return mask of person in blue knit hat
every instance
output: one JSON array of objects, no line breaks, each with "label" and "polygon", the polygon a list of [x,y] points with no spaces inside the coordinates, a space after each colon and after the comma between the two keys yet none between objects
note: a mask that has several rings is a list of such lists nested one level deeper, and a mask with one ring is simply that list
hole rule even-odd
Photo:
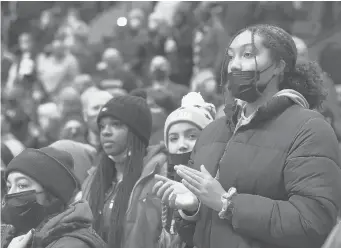
[{"label": "person in blue knit hat", "polygon": [[100,133],[100,140],[102,152],[100,161],[95,172],[83,183],[83,197],[88,200],[95,218],[94,228],[108,244],[111,247],[120,248],[127,247],[157,247],[159,236],[161,232],[161,201],[151,194],[152,188],[155,183],[154,174],[166,175],[166,156],[164,144],[148,148],[152,125],[152,116],[146,98],[146,93],[142,90],[133,92],[134,95],[116,96],[103,106],[98,116],[97,121]]}]

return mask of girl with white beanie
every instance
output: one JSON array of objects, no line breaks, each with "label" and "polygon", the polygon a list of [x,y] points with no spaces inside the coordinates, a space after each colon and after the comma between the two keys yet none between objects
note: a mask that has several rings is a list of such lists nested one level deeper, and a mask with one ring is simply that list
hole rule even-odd
[{"label": "girl with white beanie", "polygon": [[[202,130],[215,119],[216,109],[213,104],[205,102],[200,93],[195,92],[191,92],[182,98],[181,107],[172,112],[166,119],[164,130],[164,141],[169,153],[168,158],[168,178],[179,181],[179,179],[174,171],[174,166],[180,164],[187,165],[190,160],[190,156],[196,142]],[[182,241],[176,233],[176,227],[179,223],[176,221],[177,217],[176,215],[177,211],[174,211],[175,216],[172,216],[173,211],[169,211],[167,206],[163,204],[162,219],[163,228],[160,240],[160,247],[184,247],[184,242],[191,247],[191,241]],[[158,194],[163,188],[162,186],[156,193],[156,190],[153,192]],[[154,189],[158,188],[156,183]]]}]

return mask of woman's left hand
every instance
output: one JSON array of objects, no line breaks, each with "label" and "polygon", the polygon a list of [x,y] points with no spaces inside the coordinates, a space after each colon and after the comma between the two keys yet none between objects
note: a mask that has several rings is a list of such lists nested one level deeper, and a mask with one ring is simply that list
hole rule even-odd
[{"label": "woman's left hand", "polygon": [[28,244],[32,237],[32,230],[27,233],[28,234],[23,235],[13,238],[8,247],[9,248],[26,248]]},{"label": "woman's left hand", "polygon": [[222,207],[221,196],[226,192],[219,182],[214,178],[211,175],[206,169],[204,165],[201,166],[201,172],[182,165],[174,167],[180,177],[183,178],[182,182],[190,191],[196,195],[203,204],[216,211],[221,211]]}]

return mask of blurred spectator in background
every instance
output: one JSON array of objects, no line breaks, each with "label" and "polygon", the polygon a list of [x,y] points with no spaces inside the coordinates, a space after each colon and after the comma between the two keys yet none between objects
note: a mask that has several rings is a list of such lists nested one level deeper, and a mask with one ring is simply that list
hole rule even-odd
[{"label": "blurred spectator in background", "polygon": [[51,103],[46,103],[39,106],[37,110],[38,118],[39,130],[40,128],[39,137],[39,147],[42,147],[47,146],[59,139],[60,135],[61,123],[61,116],[58,109],[57,105],[55,103],[49,102]]},{"label": "blurred spectator in background", "polygon": [[88,142],[86,141],[87,135],[87,131],[86,127],[84,123],[80,121],[75,119],[72,119],[65,122],[64,125],[62,125],[59,137],[59,139],[65,139],[86,144]]},{"label": "blurred spectator in background", "polygon": [[341,75],[340,71],[341,59],[340,60],[341,52],[341,48],[340,44],[335,43],[331,43],[326,45],[325,49],[323,49],[320,55],[319,62],[321,67],[324,72],[324,78],[325,86],[328,92],[327,98],[323,106],[329,110],[332,114],[333,118],[332,119],[332,125],[340,142],[341,142],[341,109],[340,111],[341,103]]},{"label": "blurred spectator in background", "polygon": [[168,61],[165,57],[159,56],[157,56],[152,59],[150,66],[150,76],[152,81],[152,85],[151,86],[147,88],[147,96],[149,91],[153,91],[161,89],[171,94],[174,102],[178,104],[180,104],[182,97],[188,93],[189,89],[183,85],[177,84],[175,83],[170,79],[171,71],[170,65]]},{"label": "blurred spectator in background", "polygon": [[63,124],[70,120],[77,120],[83,122],[82,111],[81,95],[73,88],[71,87],[66,87],[61,90],[56,99],[56,101],[58,109],[59,114],[60,112],[61,121]]},{"label": "blurred spectator in background", "polygon": [[293,2],[267,1],[259,1],[253,15],[254,19],[254,24],[258,23],[259,24],[268,24],[277,26],[282,28],[286,31],[291,34],[293,25],[295,20],[295,10]]},{"label": "blurred spectator in background", "polygon": [[38,147],[38,140],[39,132],[35,123],[34,124],[35,114],[35,110],[29,105],[29,101],[32,101],[32,99],[26,98],[25,89],[20,86],[15,86],[15,87],[6,91],[3,96],[2,103],[3,114],[9,125],[10,133],[14,135],[19,141],[23,143],[25,147]]},{"label": "blurred spectator in background", "polygon": [[76,76],[72,84],[72,87],[81,95],[89,88],[95,86],[94,81],[93,83],[93,78],[88,74],[81,74],[77,76]]},{"label": "blurred spectator in background", "polygon": [[151,14],[148,19],[148,38],[147,42],[145,46],[146,52],[146,61],[143,69],[145,73],[148,73],[149,65],[153,57],[158,56],[156,55],[165,56],[165,43],[167,39],[167,37],[169,33],[169,28],[166,22],[163,18],[162,15],[155,13],[151,13]]},{"label": "blurred spectator in background", "polygon": [[32,32],[34,36],[37,43],[37,47],[41,49],[46,49],[47,45],[51,44],[54,39],[59,27],[59,25],[57,17],[57,13],[51,9],[47,9],[49,10],[44,10],[41,14],[39,19],[35,22],[33,24],[33,30]]},{"label": "blurred spectator in background", "polygon": [[154,12],[152,14],[154,13],[155,14],[163,17],[163,21],[164,19],[166,21],[168,25],[173,26],[173,17],[178,8],[178,5],[181,4],[181,1],[157,1],[159,2],[155,2]]},{"label": "blurred spectator in background", "polygon": [[[193,68],[193,49],[192,45],[194,34],[194,25],[195,19],[192,10],[190,2],[181,2],[177,7],[173,19],[173,27],[170,36],[165,44],[165,51],[170,62],[172,70],[171,69],[170,79],[174,82],[188,87],[189,86]],[[181,100],[181,96],[179,99]]]},{"label": "blurred spectator in background", "polygon": [[6,87],[10,69],[13,63],[15,58],[14,57],[8,50],[7,45],[2,39],[1,41],[1,92],[3,92],[3,91]]},{"label": "blurred spectator in background", "polygon": [[40,57],[38,65],[39,76],[42,83],[45,91],[50,98],[51,99],[55,99],[55,98],[63,87],[70,86],[74,79],[79,73],[79,66],[78,62],[74,56],[69,52],[61,40],[54,40],[51,46],[51,54],[45,54]]},{"label": "blurred spectator in background", "polygon": [[61,26],[58,33],[64,37],[64,43],[68,48],[72,50],[75,46],[75,48],[80,45],[78,43],[84,44],[87,40],[89,29],[88,25],[80,19],[79,13],[77,9],[73,8],[70,8],[67,13],[66,18],[64,22]]},{"label": "blurred spectator in background", "polygon": [[9,71],[8,79],[6,84],[6,88],[10,89],[17,85],[21,85],[29,95],[32,93],[34,85],[37,80],[37,76],[36,72],[37,66],[36,62],[37,54],[35,44],[32,35],[28,33],[24,33],[19,36],[19,46],[16,52],[16,58]]},{"label": "blurred spectator in background", "polygon": [[96,61],[92,54],[91,47],[88,43],[89,29],[88,25],[80,19],[80,15],[78,10],[74,8],[70,8],[67,13],[65,20],[59,30],[57,36],[63,41],[65,45],[77,59],[79,66],[79,70],[83,73],[91,73],[95,72],[95,67]]},{"label": "blurred spectator in background", "polygon": [[121,27],[117,27],[114,37],[111,43],[113,48],[116,48],[122,55],[124,61],[128,64],[130,69],[138,76],[144,79],[145,75],[143,70],[146,57],[146,52],[145,48],[148,38],[146,27],[146,17],[144,12],[140,9],[132,9],[128,14],[128,21],[127,26]]},{"label": "blurred spectator in background", "polygon": [[83,109],[82,114],[83,112],[83,117],[87,127],[87,143],[98,149],[100,148],[99,131],[97,123],[97,117],[101,109],[109,100],[113,98],[111,94],[105,91],[98,90],[94,90],[89,93],[89,94],[84,96],[82,95],[83,100],[82,101]]},{"label": "blurred spectator in background", "polygon": [[325,47],[321,52],[320,55],[319,62],[323,70],[331,77],[334,82],[336,86],[341,85],[341,72],[340,68],[341,62],[341,45],[338,43],[334,42],[332,43],[328,43]]},{"label": "blurred spectator in background", "polygon": [[194,55],[193,62],[194,60],[194,75],[200,71],[208,69],[213,71],[214,75],[220,75],[220,71],[223,59],[224,59],[224,52],[226,47],[229,42],[229,37],[223,26],[221,21],[219,17],[219,14],[222,10],[220,6],[215,3],[207,2],[203,2],[196,8],[196,17],[199,23],[197,28],[196,28],[193,41]]},{"label": "blurred spectator in background", "polygon": [[130,71],[124,64],[124,62],[120,52],[114,48],[107,48],[104,52],[102,56],[102,61],[97,65],[98,75],[98,80],[97,78],[99,88],[100,88],[109,92],[114,96],[117,95],[123,95],[127,94],[134,89],[141,85],[136,77],[133,72]]},{"label": "blurred spectator in background", "polygon": [[169,114],[177,108],[178,104],[173,97],[172,92],[164,88],[156,88],[154,89],[149,89],[147,92],[147,102],[152,114],[152,134],[150,140],[150,145],[156,145],[160,143],[163,139],[163,130],[166,119]]}]

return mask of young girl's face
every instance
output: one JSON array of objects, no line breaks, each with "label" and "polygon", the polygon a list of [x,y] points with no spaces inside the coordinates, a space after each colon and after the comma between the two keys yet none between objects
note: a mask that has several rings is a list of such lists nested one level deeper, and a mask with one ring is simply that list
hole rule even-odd
[{"label": "young girl's face", "polygon": [[[263,45],[264,39],[256,33],[254,36],[254,44],[252,41],[252,33],[249,31],[244,31],[235,37],[228,49],[228,54],[229,60],[227,68],[227,72],[229,73],[233,71],[256,71],[254,70],[262,71],[268,68],[269,69],[261,73],[259,81],[262,82],[267,82],[271,77],[274,73],[274,69],[276,69],[276,66],[271,56],[271,51]],[[255,61],[257,61],[257,67]]]},{"label": "young girl's face", "polygon": [[177,123],[171,126],[168,133],[168,149],[170,154],[180,154],[190,152],[192,151],[197,140],[201,132],[201,130],[197,127],[192,124],[185,122],[181,123]]},{"label": "young girl's face", "polygon": [[43,192],[44,192],[44,190],[40,184],[33,179],[20,172],[11,172],[8,176],[6,184],[7,188],[7,194],[21,193],[22,192],[34,190],[38,193],[43,193],[41,194],[37,194],[37,202],[42,205],[45,204],[46,200],[46,196]]}]

